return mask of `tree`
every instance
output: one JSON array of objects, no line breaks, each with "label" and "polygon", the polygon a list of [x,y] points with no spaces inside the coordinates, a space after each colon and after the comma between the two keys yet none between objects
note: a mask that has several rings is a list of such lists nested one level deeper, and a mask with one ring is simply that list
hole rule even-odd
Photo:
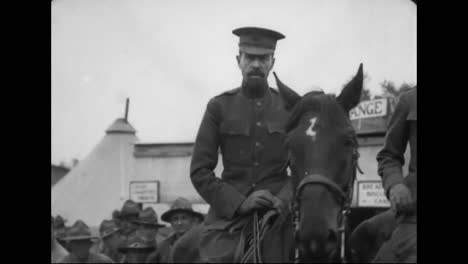
[{"label": "tree", "polygon": [[386,80],[384,80],[380,85],[382,89],[382,95],[378,97],[389,97],[393,98],[397,101],[398,101],[399,95],[410,90],[411,89],[415,87],[415,85],[409,84],[405,82],[398,88],[395,86],[394,82]]},{"label": "tree", "polygon": [[384,80],[384,81],[380,83],[380,85],[382,89],[382,96],[385,97],[390,97],[394,98],[398,97],[399,93],[399,92],[395,85],[393,81]]},{"label": "tree", "polygon": [[369,89],[365,88],[363,88],[361,95],[360,101],[372,100],[370,99],[372,99],[371,94]]}]

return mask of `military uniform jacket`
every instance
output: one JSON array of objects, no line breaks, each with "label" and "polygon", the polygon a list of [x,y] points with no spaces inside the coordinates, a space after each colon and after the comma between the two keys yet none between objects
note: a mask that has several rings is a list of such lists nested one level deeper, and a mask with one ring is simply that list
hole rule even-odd
[{"label": "military uniform jacket", "polygon": [[[286,135],[284,129],[289,115],[283,107],[284,103],[276,89],[269,88],[262,99],[250,99],[245,96],[240,87],[222,94],[211,99],[208,104],[201,123],[196,140],[191,165],[191,180],[198,193],[211,205],[205,221],[207,225],[222,229],[226,227],[232,219],[236,217],[235,212],[247,196],[254,191],[263,189],[270,190],[272,194],[281,197],[280,191],[285,185],[288,179],[286,171],[288,158],[285,142]],[[224,169],[220,178],[216,177],[214,171],[218,161],[219,150],[220,150]]]},{"label": "military uniform jacket", "polygon": [[176,242],[178,237],[174,234],[173,234],[167,238],[160,243],[157,250],[148,256],[146,263],[171,263],[170,255],[173,244]]},{"label": "military uniform jacket", "polygon": [[[414,201],[416,202],[417,192],[417,103],[417,87],[401,95],[400,99],[391,118],[387,132],[384,148],[377,154],[378,168],[378,174],[382,177],[384,190],[387,196],[390,188],[396,184],[401,183],[406,184],[410,190]],[[404,161],[404,153],[409,142],[411,158],[410,156],[409,171],[407,177],[403,177],[402,168]]]},{"label": "military uniform jacket", "polygon": [[85,262],[80,261],[75,255],[71,253],[66,256],[59,261],[58,263],[114,263],[110,258],[102,254],[99,254],[90,252],[88,258]]}]

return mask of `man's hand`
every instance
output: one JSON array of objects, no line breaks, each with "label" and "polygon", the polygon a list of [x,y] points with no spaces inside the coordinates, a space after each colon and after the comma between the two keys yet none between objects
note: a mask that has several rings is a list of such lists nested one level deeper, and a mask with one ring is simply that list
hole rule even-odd
[{"label": "man's hand", "polygon": [[270,191],[266,190],[259,190],[250,194],[244,201],[241,205],[238,210],[238,213],[242,215],[248,213],[253,210],[257,209],[268,208],[275,208],[280,205],[281,200],[270,193]]},{"label": "man's hand", "polygon": [[400,183],[395,185],[391,188],[389,193],[391,205],[392,210],[396,212],[400,212],[408,210],[411,206],[413,201],[412,200],[411,193],[407,186],[403,184]]}]

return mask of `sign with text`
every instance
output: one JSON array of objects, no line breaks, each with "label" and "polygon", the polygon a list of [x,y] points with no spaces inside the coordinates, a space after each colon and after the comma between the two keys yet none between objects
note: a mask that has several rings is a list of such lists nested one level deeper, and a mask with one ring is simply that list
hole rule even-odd
[{"label": "sign with text", "polygon": [[133,181],[135,182],[130,182],[130,199],[138,203],[158,203],[159,197],[159,181]]},{"label": "sign with text", "polygon": [[384,193],[384,190],[381,181],[358,181],[358,207],[390,207],[390,204]]},{"label": "sign with text", "polygon": [[356,107],[350,110],[350,119],[352,120],[368,118],[386,116],[387,114],[387,99],[376,99],[374,100],[364,101],[362,102]]}]

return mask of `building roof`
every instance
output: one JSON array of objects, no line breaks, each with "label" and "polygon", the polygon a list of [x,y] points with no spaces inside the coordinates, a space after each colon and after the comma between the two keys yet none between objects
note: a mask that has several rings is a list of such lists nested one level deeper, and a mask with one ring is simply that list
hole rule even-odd
[{"label": "building roof", "polygon": [[134,156],[138,158],[141,157],[183,157],[192,156],[194,143],[191,143],[139,143],[135,144],[134,152]]},{"label": "building roof", "polygon": [[114,121],[114,122],[106,131],[107,134],[112,133],[124,133],[135,134],[136,130],[134,128],[128,121],[123,118],[118,118],[118,119]]}]

